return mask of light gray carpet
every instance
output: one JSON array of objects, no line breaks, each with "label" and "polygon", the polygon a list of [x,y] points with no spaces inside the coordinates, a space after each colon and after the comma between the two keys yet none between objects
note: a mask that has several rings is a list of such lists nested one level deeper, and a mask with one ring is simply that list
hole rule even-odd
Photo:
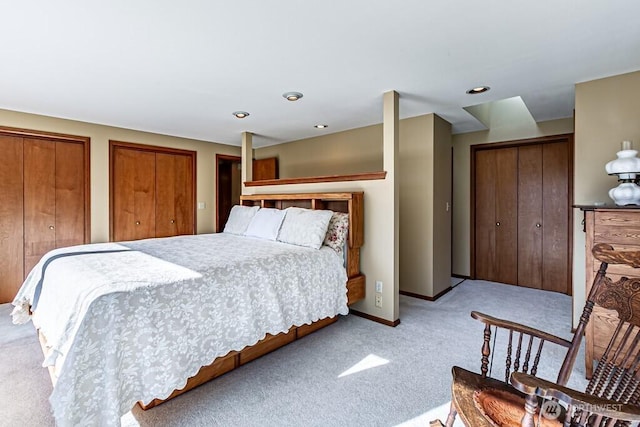
[{"label": "light gray carpet", "polygon": [[[450,369],[453,364],[478,371],[483,326],[468,315],[472,309],[525,323],[567,338],[571,337],[571,299],[566,295],[480,281],[465,280],[434,303],[404,296],[400,300],[401,325],[393,328],[354,316],[347,316],[338,322],[149,411],[142,411],[137,407],[123,418],[123,425],[138,426],[405,426],[428,425],[428,421],[436,417],[445,417],[450,399]],[[13,326],[8,316],[11,306],[0,304],[0,425],[53,426],[47,400],[51,387],[46,369],[40,367],[42,357],[32,325]],[[539,374],[554,380],[563,356],[561,351],[546,351]],[[570,385],[584,389],[584,355],[580,354]],[[373,367],[349,374],[343,373],[368,361]]]}]

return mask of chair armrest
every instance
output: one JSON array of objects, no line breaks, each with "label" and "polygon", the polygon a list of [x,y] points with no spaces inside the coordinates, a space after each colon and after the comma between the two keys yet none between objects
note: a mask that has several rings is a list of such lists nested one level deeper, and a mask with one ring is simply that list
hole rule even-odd
[{"label": "chair armrest", "polygon": [[526,334],[569,348],[572,342],[552,334],[514,322],[493,317],[476,311],[471,311],[471,317],[484,323],[489,325],[507,329]]},{"label": "chair armrest", "polygon": [[555,398],[563,402],[571,405],[578,409],[582,409],[590,413],[600,415],[611,418],[633,421],[640,421],[640,407],[633,405],[624,404],[614,401],[587,394],[520,372],[514,372],[511,376],[510,381],[514,388],[528,395],[536,395],[545,398]]}]

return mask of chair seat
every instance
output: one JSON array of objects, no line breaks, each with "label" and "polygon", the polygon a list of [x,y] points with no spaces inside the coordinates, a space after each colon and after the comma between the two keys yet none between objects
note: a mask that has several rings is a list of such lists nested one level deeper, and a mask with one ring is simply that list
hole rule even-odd
[{"label": "chair seat", "polygon": [[[484,378],[478,374],[459,367],[455,366],[451,369],[453,377],[452,394],[459,416],[466,426],[479,427],[519,427],[521,419],[524,415],[524,394],[516,390],[508,384],[492,378]],[[551,420],[539,416],[540,426],[551,427],[559,427],[563,425],[557,420]]]}]

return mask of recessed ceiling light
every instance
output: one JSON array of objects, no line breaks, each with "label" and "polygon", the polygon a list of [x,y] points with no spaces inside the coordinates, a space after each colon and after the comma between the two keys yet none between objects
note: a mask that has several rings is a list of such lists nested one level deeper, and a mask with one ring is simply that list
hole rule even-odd
[{"label": "recessed ceiling light", "polygon": [[286,99],[290,101],[296,101],[303,97],[303,94],[298,92],[287,92],[282,95],[285,99]]},{"label": "recessed ceiling light", "polygon": [[236,118],[240,118],[241,119],[246,117],[250,115],[248,112],[242,111],[236,111],[232,113]]},{"label": "recessed ceiling light", "polygon": [[318,124],[314,126],[315,128],[319,129],[323,129],[328,127],[328,125],[324,124]]},{"label": "recessed ceiling light", "polygon": [[487,86],[477,86],[479,87],[475,87],[466,91],[467,94],[478,94],[483,93],[491,89]]}]

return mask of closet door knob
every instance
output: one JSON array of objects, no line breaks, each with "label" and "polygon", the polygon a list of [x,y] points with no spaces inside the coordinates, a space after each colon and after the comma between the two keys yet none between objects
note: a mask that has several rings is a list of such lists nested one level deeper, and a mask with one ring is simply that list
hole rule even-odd
[{"label": "closet door knob", "polygon": [[136,225],[140,225],[140,221],[136,221],[135,223]]},{"label": "closet door knob", "polygon": [[536,223],[536,228],[541,228],[541,224],[540,223]]},{"label": "closet door knob", "polygon": [[50,225],[49,228],[50,230],[54,230],[55,229],[54,225]]},{"label": "closet door knob", "polygon": [[171,219],[173,220],[170,220],[170,223],[173,224],[175,223],[175,220]]},{"label": "closet door knob", "polygon": [[500,226],[500,222],[496,222],[496,226]]}]

